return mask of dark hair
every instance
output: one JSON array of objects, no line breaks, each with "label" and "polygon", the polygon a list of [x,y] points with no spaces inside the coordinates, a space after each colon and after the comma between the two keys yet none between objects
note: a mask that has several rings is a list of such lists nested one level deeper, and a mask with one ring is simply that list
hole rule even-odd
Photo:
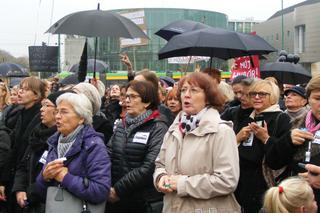
[{"label": "dark hair", "polygon": [[38,101],[40,101],[45,98],[46,87],[46,83],[45,83],[41,80],[38,78],[31,76],[32,77],[27,77],[23,79],[22,80],[20,84],[20,88],[25,84],[32,92],[38,96]]},{"label": "dark hair", "polygon": [[207,74],[214,79],[216,79],[219,84],[221,81],[221,73],[218,69],[212,68],[206,68],[200,72],[205,73]]},{"label": "dark hair", "polygon": [[147,81],[141,81],[133,80],[131,81],[130,81],[126,88],[128,91],[128,88],[130,88],[139,94],[141,98],[143,103],[150,103],[150,105],[146,108],[149,109],[153,110],[157,109],[157,108],[160,103],[158,92],[151,82]]},{"label": "dark hair", "polygon": [[152,83],[156,90],[158,91],[159,85],[159,80],[157,76],[154,72],[147,69],[143,69],[145,70],[139,71],[136,75],[136,76],[141,75],[148,81]]},{"label": "dark hair", "polygon": [[239,75],[237,76],[232,80],[231,85],[237,84],[242,83],[240,82],[248,77],[244,75]]},{"label": "dark hair", "polygon": [[178,88],[178,92],[177,96],[181,102],[181,89],[185,82],[187,82],[191,85],[197,86],[204,90],[205,96],[209,106],[211,106],[217,109],[217,110],[221,110],[224,104],[224,99],[223,95],[219,92],[217,85],[213,80],[212,78],[208,78],[206,74],[198,72],[196,72],[183,77],[179,82]]}]

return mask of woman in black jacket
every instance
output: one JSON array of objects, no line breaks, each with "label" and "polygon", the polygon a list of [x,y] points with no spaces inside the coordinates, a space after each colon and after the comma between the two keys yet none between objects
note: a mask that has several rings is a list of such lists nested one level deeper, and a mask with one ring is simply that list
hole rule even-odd
[{"label": "woman in black jacket", "polygon": [[42,167],[45,163],[46,155],[48,147],[47,143],[47,139],[57,131],[55,118],[56,110],[56,99],[62,94],[66,91],[60,91],[55,93],[51,93],[47,98],[43,100],[41,104],[42,106],[40,110],[41,112],[41,123],[36,126],[31,133],[29,139],[29,144],[24,156],[17,169],[14,181],[13,190],[16,195],[17,202],[22,209],[24,213],[43,213],[45,209],[44,204],[40,203],[41,199],[37,193],[35,185],[36,178],[41,171]]},{"label": "woman in black jacket", "polygon": [[[275,161],[283,163],[283,167],[289,160],[284,156],[278,155],[276,147],[281,143],[283,147],[287,146],[292,147],[292,143],[288,142],[287,140],[283,140],[290,129],[290,119],[287,114],[283,113],[278,105],[279,91],[278,87],[272,82],[264,80],[258,80],[249,88],[249,97],[254,109],[248,119],[248,125],[243,127],[237,135],[237,139],[241,138],[240,143],[238,148],[240,160],[240,177],[236,193],[237,200],[242,207],[244,212],[258,212],[262,205],[262,200],[264,192],[268,189],[268,184],[271,184],[267,175],[263,171],[263,167],[274,167],[273,163]],[[257,119],[258,117],[263,118],[258,123]]]},{"label": "woman in black jacket", "polygon": [[166,124],[161,121],[157,107],[159,103],[159,98],[156,90],[150,82],[144,81],[131,81],[127,88],[126,97],[127,115],[115,128],[114,133],[108,144],[108,149],[111,154],[112,166],[112,187],[110,191],[106,212],[111,213],[116,212],[116,213],[139,212],[143,213],[147,211],[147,204],[162,200],[162,194],[156,191],[153,185],[153,181],[152,177],[155,166],[154,162],[159,152],[163,138],[167,130]]}]

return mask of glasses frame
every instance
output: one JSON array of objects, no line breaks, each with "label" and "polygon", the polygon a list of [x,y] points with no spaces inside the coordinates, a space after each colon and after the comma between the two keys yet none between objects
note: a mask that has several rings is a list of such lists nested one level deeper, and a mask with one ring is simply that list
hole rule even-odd
[{"label": "glasses frame", "polygon": [[248,94],[250,98],[254,98],[257,97],[258,94],[258,97],[262,99],[263,98],[267,98],[265,97],[272,95],[270,93],[266,92],[249,92]]}]

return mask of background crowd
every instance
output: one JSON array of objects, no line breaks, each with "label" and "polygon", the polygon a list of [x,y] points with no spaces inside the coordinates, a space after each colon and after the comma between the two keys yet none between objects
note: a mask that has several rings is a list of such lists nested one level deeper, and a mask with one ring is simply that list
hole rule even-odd
[{"label": "background crowd", "polygon": [[244,76],[238,76],[228,83],[222,80],[218,70],[210,68],[185,76],[173,85],[159,80],[154,72],[147,70],[133,73],[129,59],[123,56],[122,60],[128,67],[128,83],[124,85],[113,85],[107,89],[101,81],[93,79],[89,84],[84,82],[74,85],[60,85],[59,88],[51,82],[33,77],[24,78],[19,85],[9,89],[5,83],[0,84],[0,212],[49,212],[53,206],[50,200],[51,187],[57,186],[69,192],[79,199],[93,204],[105,206],[105,212],[249,212],[318,212],[317,204],[320,200],[320,111],[320,76],[315,76],[305,85],[292,85],[284,91],[279,89],[276,79],[255,79]]}]

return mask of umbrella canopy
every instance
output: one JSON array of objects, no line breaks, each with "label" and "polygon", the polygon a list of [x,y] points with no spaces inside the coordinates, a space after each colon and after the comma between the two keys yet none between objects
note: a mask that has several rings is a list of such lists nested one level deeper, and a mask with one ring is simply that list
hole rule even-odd
[{"label": "umbrella canopy", "polygon": [[311,73],[310,73],[299,64],[292,63],[288,62],[275,62],[271,63],[267,63],[261,68],[260,73],[262,78],[270,77],[274,77],[282,84],[294,84],[294,85],[298,84],[307,83],[311,78]]},{"label": "umbrella canopy", "polygon": [[78,79],[78,75],[76,74],[72,74],[68,76],[58,82],[59,84],[64,85],[76,84],[80,83]]},{"label": "umbrella canopy", "polygon": [[[96,58],[96,72],[103,73],[105,73],[109,67],[104,61],[98,60]],[[88,59],[87,62],[87,71],[89,72],[93,72],[94,70],[94,59]],[[72,65],[70,69],[69,68],[69,72],[77,73],[79,69],[79,63]]]},{"label": "umbrella canopy", "polygon": [[196,30],[211,27],[205,24],[189,20],[179,20],[171,23],[162,28],[158,31],[155,34],[163,38],[168,41],[169,40],[174,36],[179,34]]},{"label": "umbrella canopy", "polygon": [[8,74],[19,73],[19,74],[24,73],[26,73],[25,68],[24,69],[21,65],[13,63],[1,63],[0,66],[0,75],[1,77],[8,76]]},{"label": "umbrella canopy", "polygon": [[175,80],[167,76],[160,76],[160,78],[159,76],[160,80],[164,81],[168,86],[173,87],[175,83]]},{"label": "umbrella canopy", "polygon": [[274,48],[263,39],[256,35],[252,35],[234,32],[223,29],[209,27],[209,28],[202,29],[184,33],[173,37],[168,42],[159,52],[159,59],[181,56],[204,56],[215,57],[223,59],[226,59],[243,56],[268,54],[277,50]]},{"label": "umbrella canopy", "polygon": [[47,32],[55,34],[60,34],[79,35],[89,37],[113,37],[136,38],[148,38],[146,34],[133,22],[127,18],[116,13],[108,11],[98,10],[89,10],[87,11],[82,11],[73,13],[66,16],[61,19],[51,26],[47,31]]}]

